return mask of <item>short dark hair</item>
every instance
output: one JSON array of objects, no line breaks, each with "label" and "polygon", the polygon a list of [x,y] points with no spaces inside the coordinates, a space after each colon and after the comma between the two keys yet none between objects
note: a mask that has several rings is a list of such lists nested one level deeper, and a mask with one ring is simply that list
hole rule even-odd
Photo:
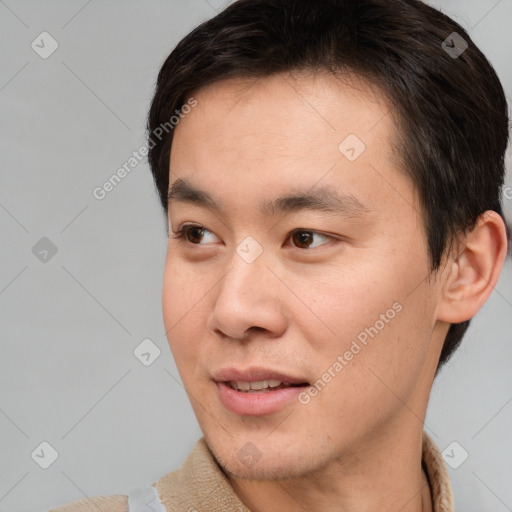
[{"label": "short dark hair", "polygon": [[[392,109],[397,138],[394,142],[402,171],[411,178],[418,193],[425,220],[431,272],[439,269],[445,251],[452,248],[457,236],[473,228],[479,216],[488,209],[503,215],[500,202],[505,172],[505,154],[508,141],[508,113],[506,97],[495,70],[462,27],[448,16],[418,0],[237,0],[211,19],[199,25],[181,40],[165,61],[159,73],[147,123],[149,142],[148,159],[163,210],[168,214],[169,159],[173,133],[172,128],[154,142],[152,134],[169,120],[192,93],[205,86],[230,77],[259,78],[282,72],[325,70],[337,76],[351,74],[359,76],[384,93]],[[450,325],[436,371],[451,357],[469,326],[469,321]],[[448,49],[463,50],[466,43],[468,47],[458,56]]]}]

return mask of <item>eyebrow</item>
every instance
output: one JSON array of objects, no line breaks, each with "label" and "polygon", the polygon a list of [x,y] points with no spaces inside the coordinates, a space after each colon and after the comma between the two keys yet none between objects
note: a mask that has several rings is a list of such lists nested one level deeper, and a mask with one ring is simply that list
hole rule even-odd
[{"label": "eyebrow", "polygon": [[[294,190],[293,193],[260,203],[260,212],[264,215],[271,216],[277,213],[287,214],[304,210],[320,211],[341,216],[357,216],[371,211],[353,195],[337,191],[331,186],[316,186],[311,190]],[[213,198],[209,193],[194,186],[187,179],[179,178],[171,184],[168,193],[168,207],[177,202],[187,203],[203,207],[215,212],[222,212],[225,207],[224,203]]]}]

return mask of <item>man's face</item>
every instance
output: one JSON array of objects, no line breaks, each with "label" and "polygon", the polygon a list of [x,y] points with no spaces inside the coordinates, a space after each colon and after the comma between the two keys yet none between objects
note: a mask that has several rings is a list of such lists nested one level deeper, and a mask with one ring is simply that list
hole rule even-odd
[{"label": "man's face", "polygon": [[[174,192],[169,208],[170,230],[176,231],[184,223],[195,225],[182,240],[170,236],[163,285],[163,314],[170,347],[204,436],[218,461],[233,475],[255,479],[302,475],[364,450],[385,438],[420,430],[446,326],[435,321],[440,292],[436,280],[428,281],[429,265],[422,213],[411,182],[399,170],[390,146],[394,127],[387,103],[365,87],[353,88],[333,78],[277,75],[252,81],[232,79],[219,82],[194,94],[198,104],[175,128],[170,161],[170,187],[180,179],[209,194],[221,208],[218,212]],[[305,200],[276,203],[274,212],[262,211],[261,204],[283,196],[310,195],[325,200],[330,193],[338,193],[344,200],[329,211],[311,208]],[[250,392],[231,388],[229,380],[238,381],[237,387],[259,387],[288,381],[306,385]]]}]

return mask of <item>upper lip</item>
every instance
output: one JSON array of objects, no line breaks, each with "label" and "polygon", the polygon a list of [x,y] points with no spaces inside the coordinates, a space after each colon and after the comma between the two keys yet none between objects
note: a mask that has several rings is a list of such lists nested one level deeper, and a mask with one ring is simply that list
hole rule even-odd
[{"label": "upper lip", "polygon": [[297,384],[307,383],[306,379],[285,374],[285,373],[261,367],[250,367],[243,369],[232,367],[227,367],[213,373],[213,377],[216,382],[227,382],[231,381],[240,382],[254,382],[266,380],[276,380],[284,383]]}]

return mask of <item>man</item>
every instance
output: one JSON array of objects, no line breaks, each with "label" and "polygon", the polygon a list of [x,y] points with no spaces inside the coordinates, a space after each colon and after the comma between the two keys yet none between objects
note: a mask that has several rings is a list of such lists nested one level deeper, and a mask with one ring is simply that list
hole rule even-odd
[{"label": "man", "polygon": [[423,427],[433,379],[459,344],[469,323],[496,286],[508,249],[508,234],[500,204],[508,130],[507,103],[495,71],[459,24],[418,0],[239,0],[183,38],[161,68],[149,116],[149,161],[170,231],[162,294],[164,322],[171,350],[203,434],[181,468],[130,494],[83,499],[55,510],[164,511],[346,511],[447,512],[455,510],[448,474],[438,448]]}]

